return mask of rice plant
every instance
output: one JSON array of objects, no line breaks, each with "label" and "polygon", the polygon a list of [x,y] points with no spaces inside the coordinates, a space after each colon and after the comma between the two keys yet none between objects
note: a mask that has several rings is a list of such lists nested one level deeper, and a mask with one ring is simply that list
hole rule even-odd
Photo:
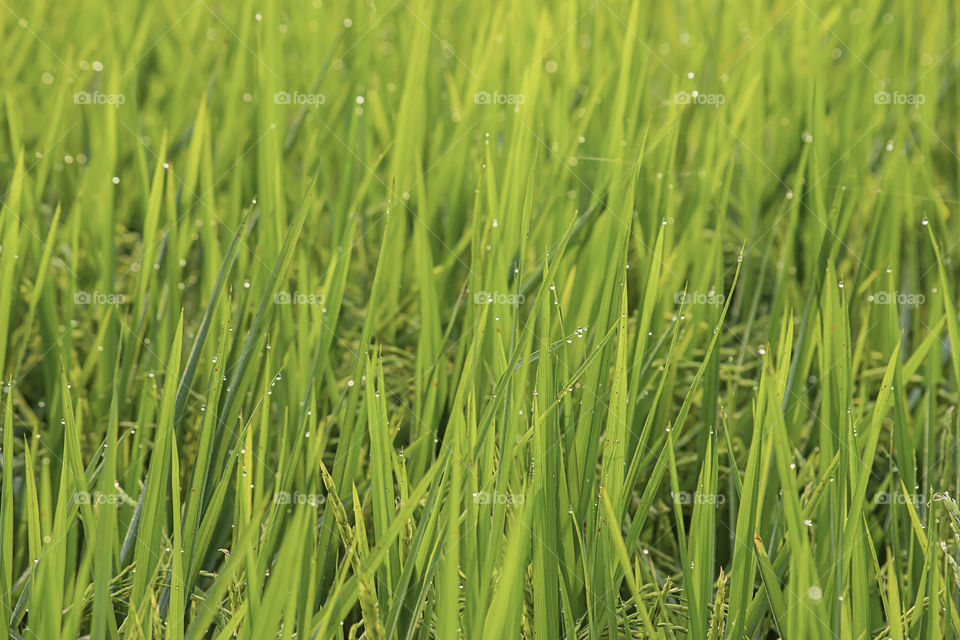
[{"label": "rice plant", "polygon": [[439,639],[564,638],[936,640],[960,636],[960,364],[958,311],[960,167],[960,6],[955,2],[728,0],[494,0],[158,0],[154,2],[0,0],[0,624],[11,639]]}]

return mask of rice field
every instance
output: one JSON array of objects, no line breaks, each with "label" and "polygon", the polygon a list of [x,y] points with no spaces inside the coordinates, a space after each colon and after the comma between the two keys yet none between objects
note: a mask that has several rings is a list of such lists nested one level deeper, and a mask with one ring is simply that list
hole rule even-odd
[{"label": "rice field", "polygon": [[235,0],[84,1],[0,0],[0,624],[11,639],[400,639],[935,640],[960,637],[960,319],[957,308],[960,279],[960,3],[875,0],[556,0]]}]

